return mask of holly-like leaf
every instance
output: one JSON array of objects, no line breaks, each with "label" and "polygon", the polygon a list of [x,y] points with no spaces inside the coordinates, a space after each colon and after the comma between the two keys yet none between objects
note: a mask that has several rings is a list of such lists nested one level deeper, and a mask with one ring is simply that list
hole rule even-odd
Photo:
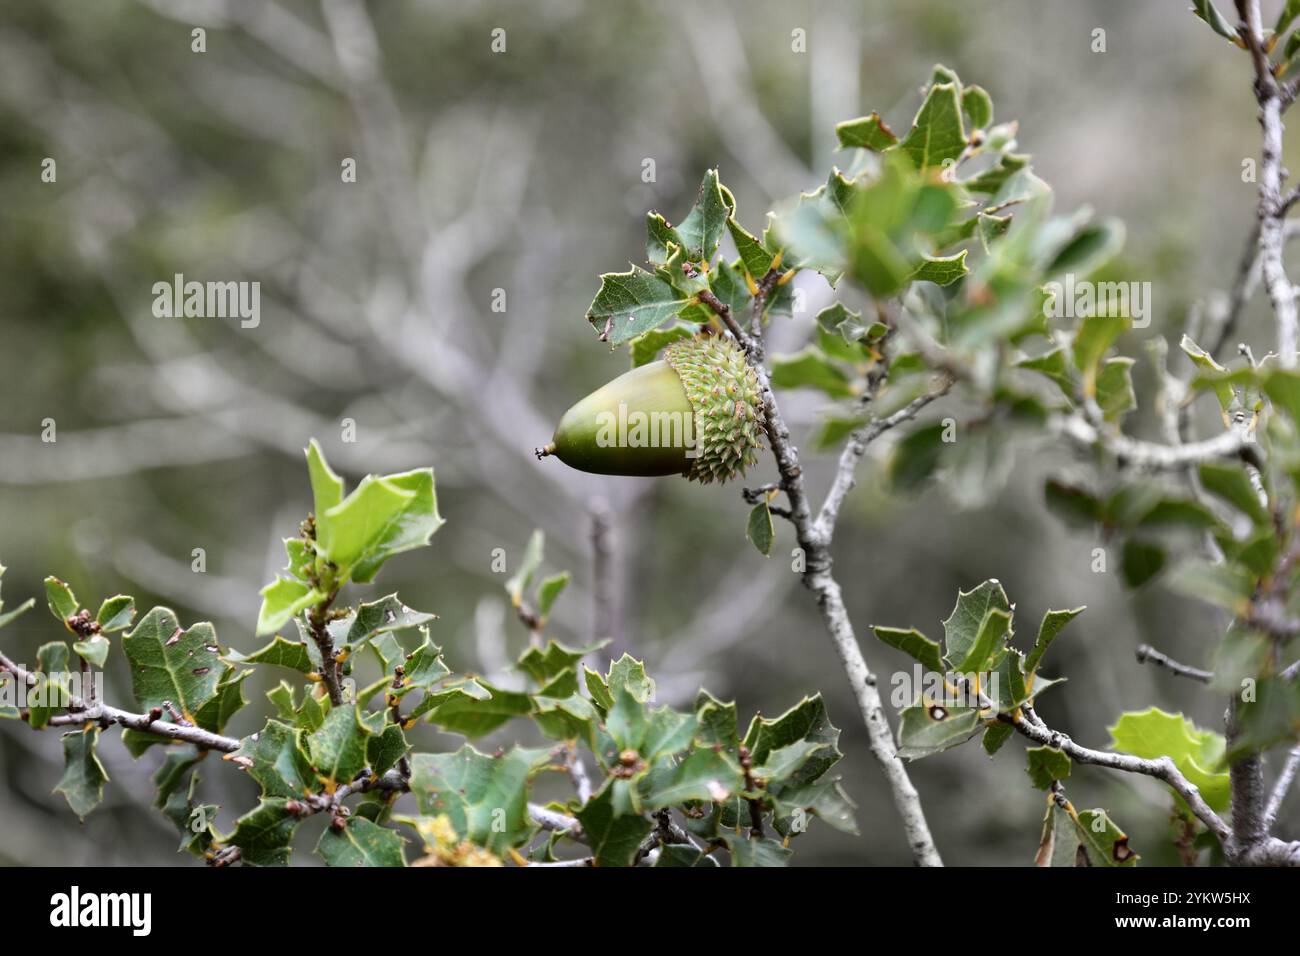
[{"label": "holly-like leaf", "polygon": [[258,733],[242,739],[240,748],[232,755],[231,760],[246,771],[261,787],[263,797],[300,798],[315,791],[315,776],[302,744],[301,729],[272,718]]},{"label": "holly-like leaf", "polygon": [[1025,660],[1023,670],[1027,677],[1035,672],[1044,654],[1066,625],[1085,610],[1085,605],[1074,609],[1064,610],[1050,610],[1046,612],[1040,626],[1035,643]]},{"label": "holly-like leaf", "polygon": [[293,837],[300,819],[288,811],[285,798],[268,798],[260,801],[257,807],[237,819],[234,832],[222,841],[240,848],[241,860],[245,865],[260,866],[283,866],[288,865]]},{"label": "holly-like leaf", "polygon": [[836,127],[836,134],[841,148],[864,148],[876,152],[880,152],[894,146],[899,142],[897,137],[883,121],[877,113],[873,112],[867,116],[839,123]]},{"label": "holly-like leaf", "polygon": [[317,519],[318,531],[320,522],[330,520],[324,517],[329,510],[336,506],[343,500],[345,483],[330,467],[318,442],[313,437],[305,451],[308,466],[309,478],[313,493],[313,512]]},{"label": "holly-like leaf", "polygon": [[698,192],[696,203],[686,217],[675,229],[682,240],[686,256],[692,262],[709,262],[717,250],[719,241],[733,210],[723,193],[716,168],[707,170]]},{"label": "holly-like leaf", "polygon": [[1197,786],[1206,802],[1217,811],[1226,810],[1230,797],[1229,775],[1224,764],[1225,741],[1222,735],[1198,728],[1182,714],[1169,714],[1153,706],[1144,711],[1124,713],[1110,730],[1112,748],[1146,759],[1169,757],[1185,778]]},{"label": "holly-like leaf", "polygon": [[[36,674],[38,683],[28,691],[29,710],[28,723],[34,729],[42,729],[47,726],[51,715],[67,703],[67,682],[60,676],[68,673],[70,656],[67,644],[61,641],[45,643],[38,649],[37,656],[38,665]],[[39,704],[33,701],[39,699]]]},{"label": "holly-like leaf", "polygon": [[110,645],[107,639],[102,635],[98,634],[81,641],[75,642],[72,646],[74,652],[93,667],[102,669],[106,661]]},{"label": "holly-like leaf", "polygon": [[1053,800],[1049,799],[1047,812],[1044,821],[1040,839],[1040,843],[1035,859],[1035,867],[1074,867],[1079,864],[1080,838],[1072,813],[1059,805]]},{"label": "holly-like leaf", "polygon": [[921,170],[943,166],[946,161],[954,161],[962,155],[967,145],[960,98],[957,87],[951,83],[936,83],[930,87],[925,100],[914,118],[911,130],[897,146],[900,151],[911,158],[914,165]]},{"label": "holly-like leaf", "polygon": [[963,88],[961,92],[961,99],[963,114],[972,129],[982,129],[991,125],[994,113],[992,99],[985,89],[977,85],[971,85]]},{"label": "holly-like leaf", "polygon": [[965,263],[967,249],[948,257],[925,257],[908,278],[913,281],[927,281],[942,286],[949,285],[971,272]]},{"label": "holly-like leaf", "polygon": [[329,628],[337,643],[360,647],[378,636],[396,631],[419,627],[437,619],[437,615],[413,610],[405,605],[394,593],[372,602],[363,602],[341,619],[330,624]]},{"label": "holly-like leaf", "polygon": [[425,468],[381,477],[367,476],[343,501],[324,511],[324,521],[318,515],[316,547],[319,555],[338,566],[338,580],[369,583],[386,560],[399,553],[424,546],[444,522],[438,512],[432,468]]},{"label": "holly-like leaf", "polygon": [[96,725],[82,730],[65,734],[62,741],[65,763],[65,771],[54,791],[62,793],[73,811],[83,820],[102,800],[103,788],[108,776],[99,759],[96,750],[100,731]]},{"label": "holly-like leaf", "polygon": [[395,830],[377,825],[364,817],[350,816],[341,830],[326,828],[317,845],[316,851],[325,861],[328,866],[399,867],[405,866],[403,851],[405,841]]},{"label": "holly-like leaf", "polygon": [[196,623],[186,630],[181,627],[174,612],[165,607],[155,607],[122,640],[123,650],[130,664],[134,696],[141,710],[147,711],[155,707],[163,708],[168,702],[187,719],[194,721],[199,710],[216,695],[223,673],[215,630],[209,622]]},{"label": "holly-like leaf", "polygon": [[791,850],[770,837],[756,838],[749,838],[733,833],[720,833],[730,852],[732,865],[736,867],[786,867],[792,854]]},{"label": "holly-like leaf", "polygon": [[546,577],[539,585],[536,593],[538,610],[544,619],[548,615],[555,601],[567,586],[570,580],[570,575],[567,571]]},{"label": "holly-like leaf", "polygon": [[305,674],[315,671],[318,666],[311,658],[307,644],[301,641],[290,641],[278,635],[270,643],[247,657],[233,651],[227,652],[226,659],[234,663],[264,664],[285,667]]},{"label": "holly-like leaf", "polygon": [[650,821],[639,814],[619,814],[615,809],[613,780],[576,813],[587,837],[595,866],[624,867],[631,865],[642,842],[652,828]]},{"label": "holly-like leaf", "polygon": [[323,601],[327,595],[300,580],[282,577],[261,589],[262,602],[256,626],[256,634],[260,636],[277,631],[307,608]]},{"label": "holly-like leaf", "polygon": [[514,748],[498,756],[488,756],[467,745],[454,753],[440,754],[416,753],[411,758],[411,791],[415,794],[421,813],[433,816],[447,814],[455,831],[475,843],[499,855],[528,841],[533,829],[527,815],[527,797],[530,778],[550,761],[551,750]]},{"label": "holly-like leaf", "polygon": [[979,712],[977,708],[947,707],[937,703],[913,705],[901,711],[899,733],[899,755],[910,760],[931,755],[961,744],[970,739],[979,729]]},{"label": "holly-like leaf", "polygon": [[756,237],[748,232],[733,218],[728,218],[727,225],[738,251],[743,269],[754,279],[762,279],[772,267],[775,258]]},{"label": "holly-like leaf", "polygon": [[1106,360],[1097,374],[1095,392],[1096,400],[1106,421],[1118,421],[1128,412],[1136,408],[1137,403],[1131,376],[1131,370],[1134,360],[1127,357],[1119,357]]},{"label": "holly-like leaf", "polygon": [[608,334],[605,338],[612,346],[621,345],[662,325],[692,304],[692,299],[665,280],[633,265],[627,273],[608,273],[601,276],[602,284],[587,313],[588,320],[602,336],[609,325]]},{"label": "holly-like leaf", "polygon": [[423,704],[417,710],[428,715],[428,720],[444,730],[473,738],[489,733],[515,718],[530,714],[533,710],[533,702],[528,694],[503,689],[479,680],[475,687],[485,690],[488,696],[474,695],[459,689],[449,689],[442,695],[435,697],[436,703],[426,711]]},{"label": "holly-like leaf", "polygon": [[1196,16],[1208,24],[1214,32],[1227,39],[1235,42],[1239,42],[1238,34],[1229,21],[1220,13],[1211,0],[1192,0],[1192,9]]},{"label": "holly-like leaf", "polygon": [[1011,613],[996,607],[990,607],[981,623],[974,642],[960,659],[953,662],[954,669],[960,673],[966,674],[982,672],[986,669],[990,662],[1006,644],[1011,635]]},{"label": "holly-like leaf", "polygon": [[944,621],[946,658],[950,661],[964,660],[976,644],[986,617],[991,609],[1010,614],[1012,609],[1001,585],[996,579],[989,579],[968,592],[960,592],[951,615]]},{"label": "holly-like leaf", "polygon": [[350,782],[366,764],[367,745],[370,729],[362,719],[357,706],[338,706],[328,713],[321,727],[308,737],[306,743],[310,761],[328,792],[332,792],[336,787]]}]

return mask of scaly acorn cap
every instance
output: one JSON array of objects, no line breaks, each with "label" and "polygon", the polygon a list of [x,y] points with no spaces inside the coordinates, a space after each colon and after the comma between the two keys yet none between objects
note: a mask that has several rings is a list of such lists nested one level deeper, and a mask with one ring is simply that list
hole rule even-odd
[{"label": "scaly acorn cap", "polygon": [[763,430],[762,400],[757,378],[740,349],[727,338],[699,337],[675,342],[666,349],[664,359],[631,370],[575,404],[561,419],[551,445],[536,450],[539,458],[552,454],[576,469],[600,474],[646,476],[680,474],[703,483],[728,481],[754,463]]},{"label": "scaly acorn cap", "polygon": [[697,337],[672,343],[665,351],[665,361],[677,372],[694,412],[696,453],[686,477],[703,483],[726,482],[742,473],[755,462],[758,450],[762,448],[763,412],[762,396],[756,374],[748,364],[741,349],[730,340],[716,337]]}]

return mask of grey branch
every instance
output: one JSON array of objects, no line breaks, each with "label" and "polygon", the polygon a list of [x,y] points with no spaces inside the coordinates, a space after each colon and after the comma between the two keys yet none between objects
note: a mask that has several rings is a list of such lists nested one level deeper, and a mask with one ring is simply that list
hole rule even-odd
[{"label": "grey branch", "polygon": [[1287,759],[1271,793],[1264,814],[1263,822],[1266,831],[1270,831],[1276,820],[1282,805],[1300,769],[1300,744],[1289,750]]},{"label": "grey branch", "polygon": [[1151,663],[1158,667],[1168,670],[1172,673],[1204,683],[1209,683],[1213,678],[1213,672],[1204,670],[1180,663],[1147,644],[1143,644],[1136,649],[1136,658],[1139,663]]},{"label": "grey branch", "polygon": [[1198,819],[1226,846],[1232,835],[1231,829],[1202,798],[1198,788],[1184,777],[1169,758],[1145,759],[1126,754],[1097,751],[1081,746],[1059,731],[1052,730],[1034,716],[1030,719],[1015,721],[1012,726],[1022,735],[1038,744],[1062,750],[1075,762],[1149,776],[1165,782],[1181,796]]}]

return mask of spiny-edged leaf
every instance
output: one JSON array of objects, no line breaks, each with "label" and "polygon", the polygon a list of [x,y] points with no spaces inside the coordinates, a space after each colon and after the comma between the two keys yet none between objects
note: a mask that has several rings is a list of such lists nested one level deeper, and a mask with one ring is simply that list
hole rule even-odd
[{"label": "spiny-edged leaf", "polygon": [[979,709],[969,707],[947,707],[937,703],[914,705],[903,710],[900,715],[899,740],[899,755],[907,759],[917,759],[940,752],[963,743],[979,730]]},{"label": "spiny-edged leaf", "polygon": [[1245,568],[1199,560],[1190,560],[1175,569],[1168,578],[1168,585],[1177,592],[1223,608],[1237,616],[1245,612],[1253,587],[1253,577]]},{"label": "spiny-edged leaf", "polygon": [[750,752],[751,759],[756,766],[766,763],[773,752],[801,741],[825,746],[809,757],[793,784],[813,781],[837,762],[840,756],[838,749],[839,730],[830,721],[823,698],[818,694],[806,698],[776,718],[755,717],[751,722],[743,742]]},{"label": "spiny-edged leaf", "polygon": [[763,500],[753,507],[749,515],[747,523],[746,536],[758,551],[765,556],[770,555],[774,539],[774,529],[770,507],[767,501]]},{"label": "spiny-edged leaf", "polygon": [[570,580],[570,575],[567,571],[546,577],[539,585],[536,594],[539,613],[545,618],[549,613],[555,601],[567,586]]},{"label": "spiny-edged leaf", "polygon": [[1135,360],[1127,357],[1118,357],[1106,360],[1097,374],[1095,392],[1096,400],[1106,421],[1118,421],[1128,412],[1137,407],[1136,399],[1130,370]]},{"label": "spiny-edged leaf", "polygon": [[264,797],[300,798],[316,790],[316,781],[309,759],[303,749],[301,729],[272,718],[257,734],[243,738],[240,748],[229,758],[260,785]]},{"label": "spiny-edged leaf", "polygon": [[776,840],[769,837],[749,838],[739,834],[725,832],[719,835],[730,851],[732,867],[787,867],[793,852]]},{"label": "spiny-edged leaf", "polygon": [[390,594],[372,602],[363,602],[341,619],[330,624],[329,628],[336,642],[358,647],[378,636],[395,631],[418,627],[437,619],[437,615],[414,610],[403,603],[396,594]]},{"label": "spiny-edged leaf", "polygon": [[220,732],[232,716],[241,709],[246,703],[242,690],[242,682],[253,674],[252,670],[237,671],[234,667],[228,667],[223,672],[212,697],[202,704],[194,713],[195,723],[202,728],[214,732]]},{"label": "spiny-edged leaf", "polygon": [[906,630],[874,625],[873,629],[877,637],[886,644],[905,652],[922,664],[928,671],[941,672],[945,671],[940,645],[924,636],[921,632],[914,628]]},{"label": "spiny-edged leaf", "polygon": [[344,481],[331,469],[317,440],[313,438],[305,451],[313,497],[313,512],[316,517],[318,529],[321,522],[329,520],[323,516],[344,499]]},{"label": "spiny-edged leaf", "polygon": [[738,739],[738,723],[737,708],[734,702],[722,702],[705,690],[701,690],[696,698],[695,707],[697,722],[696,739],[699,744],[707,746],[717,746],[735,754]]},{"label": "spiny-edged leaf", "polygon": [[1219,35],[1235,42],[1238,38],[1237,32],[1226,18],[1220,13],[1211,0],[1192,0],[1192,9],[1196,16],[1208,24]]},{"label": "spiny-edged leaf", "polygon": [[771,383],[776,388],[789,389],[805,387],[817,389],[834,399],[851,397],[855,392],[845,371],[816,346],[808,345],[797,353],[774,356],[772,360]]},{"label": "spiny-edged leaf", "polygon": [[968,592],[959,591],[958,599],[950,616],[944,621],[946,658],[950,661],[964,660],[976,643],[986,616],[992,608],[1009,614],[1013,610],[1000,583],[995,579],[989,579]]},{"label": "spiny-edged leaf", "polygon": [[612,687],[614,702],[605,718],[605,726],[610,738],[610,750],[602,755],[608,766],[618,765],[620,753],[630,750],[637,752],[648,762],[661,755],[677,752],[689,746],[695,730],[695,716],[674,711],[667,707],[652,711],[634,697],[625,686]]},{"label": "spiny-edged leaf", "polygon": [[696,202],[686,218],[677,225],[676,231],[683,241],[687,257],[693,262],[710,261],[716,251],[722,233],[733,210],[723,193],[716,168],[706,171],[698,192]]},{"label": "spiny-edged leaf", "polygon": [[449,689],[428,712],[428,720],[449,732],[458,733],[470,738],[478,737],[497,729],[513,718],[529,714],[534,707],[528,694],[503,689],[480,680],[473,683],[475,688],[486,691],[488,696],[468,693],[465,689]]},{"label": "spiny-edged leaf", "polygon": [[863,148],[879,152],[898,144],[898,139],[877,113],[873,112],[870,115],[838,123],[835,129],[840,148]]},{"label": "spiny-edged leaf", "polygon": [[256,626],[256,634],[260,636],[275,632],[308,607],[322,602],[328,596],[305,582],[295,579],[281,577],[261,590],[262,601]]},{"label": "spiny-edged leaf", "polygon": [[362,817],[354,816],[348,818],[342,830],[326,828],[317,845],[316,851],[325,861],[328,866],[371,867],[405,867],[403,848],[405,841],[395,830],[380,826]]},{"label": "spiny-edged leaf", "polygon": [[910,131],[898,145],[900,151],[910,157],[918,169],[942,167],[946,160],[955,160],[961,156],[967,145],[959,93],[956,86],[950,83],[937,83],[931,86],[923,103],[915,117]]},{"label": "spiny-edged leaf", "polygon": [[1185,777],[1199,788],[1204,799],[1216,811],[1226,810],[1230,799],[1229,774],[1223,764],[1225,744],[1223,735],[1199,728],[1180,713],[1171,715],[1153,706],[1144,711],[1124,713],[1110,730],[1112,748],[1146,759],[1168,756]]},{"label": "spiny-edged leaf", "polygon": [[522,603],[524,595],[530,587],[544,557],[544,533],[539,529],[533,531],[525,548],[523,556],[515,573],[506,583],[505,587],[516,607]]},{"label": "spiny-edged leaf", "polygon": [[942,286],[947,286],[971,272],[965,263],[967,250],[963,250],[949,257],[924,257],[909,278],[914,281],[927,281]]},{"label": "spiny-edged leaf", "polygon": [[233,651],[227,652],[226,659],[234,663],[263,664],[285,667],[305,674],[317,670],[304,641],[290,641],[278,635],[270,643],[247,657]]},{"label": "spiny-edged leaf", "polygon": [[616,812],[614,795],[615,781],[611,781],[576,814],[584,829],[595,866],[624,867],[631,865],[642,842],[652,828],[650,821],[639,814],[621,814]]},{"label": "spiny-edged leaf", "polygon": [[1091,315],[1080,319],[1073,343],[1072,350],[1075,366],[1084,375],[1085,383],[1095,379],[1097,366],[1102,357],[1122,331],[1127,327],[1128,319],[1121,316]]},{"label": "spiny-edged leaf", "polygon": [[679,325],[657,328],[638,336],[631,341],[630,348],[631,366],[635,368],[655,361],[661,350],[676,341],[692,338],[696,331],[690,325]]},{"label": "spiny-edged leaf", "polygon": [[83,730],[64,734],[62,742],[65,764],[65,771],[55,788],[55,792],[62,793],[73,811],[83,820],[102,800],[103,787],[108,777],[96,753],[99,731],[96,725]]},{"label": "spiny-edged leaf", "polygon": [[603,274],[601,287],[588,310],[587,319],[599,333],[604,334],[608,324],[609,330],[605,339],[613,346],[621,345],[663,324],[680,313],[693,301],[665,280],[636,266],[632,267],[628,272]]},{"label": "spiny-edged leaf", "polygon": [[1206,491],[1226,501],[1245,514],[1257,525],[1267,524],[1270,520],[1269,514],[1254,487],[1243,466],[1222,461],[1207,461],[1201,463],[1198,470],[1201,482]]},{"label": "spiny-edged leaf", "polygon": [[665,265],[675,250],[681,248],[684,243],[680,236],[661,214],[652,211],[647,214],[647,237],[646,248],[647,260],[654,265]]},{"label": "spiny-edged leaf", "polygon": [[570,670],[588,654],[598,649],[599,645],[574,649],[552,639],[547,642],[545,649],[534,646],[529,647],[518,659],[518,666],[540,685],[546,684],[565,671]]},{"label": "spiny-edged leaf", "polygon": [[[605,680],[606,687],[611,694],[617,687],[624,687],[637,702],[645,703],[654,699],[656,682],[646,674],[643,662],[636,660],[625,652],[618,660],[611,662]],[[612,695],[610,700],[611,706],[613,701]]]},{"label": "spiny-edged leaf", "polygon": [[237,819],[235,830],[224,842],[240,848],[242,861],[245,865],[260,866],[284,866],[288,864],[293,837],[300,819],[289,812],[284,798],[268,798],[260,801],[257,807]]},{"label": "spiny-edged leaf", "polygon": [[740,257],[740,261],[745,271],[754,279],[762,279],[772,267],[774,257],[757,238],[744,229],[734,218],[728,218],[727,225]]},{"label": "spiny-edged leaf", "polygon": [[488,756],[467,745],[454,753],[440,754],[416,753],[411,758],[411,791],[415,794],[421,813],[432,815],[447,814],[455,831],[473,842],[498,854],[526,843],[533,831],[527,813],[528,784],[531,777],[550,760],[551,751],[547,749],[528,749],[516,747],[498,756]]},{"label": "spiny-edged leaf", "polygon": [[807,784],[791,786],[779,786],[771,796],[775,807],[774,826],[783,836],[797,834],[807,828],[808,817],[816,817],[840,832],[857,835],[859,832],[855,817],[856,806],[844,790],[838,778],[827,777]]},{"label": "spiny-edged leaf", "polygon": [[964,674],[980,672],[984,671],[992,658],[1008,641],[1011,633],[1012,613],[991,606],[982,621],[975,640],[964,655],[953,662],[954,670]]},{"label": "spiny-edged leaf", "polygon": [[318,730],[308,736],[306,743],[310,760],[320,780],[331,793],[336,786],[349,783],[366,764],[367,742],[371,731],[362,719],[357,706],[338,706],[331,710]]},{"label": "spiny-edged leaf", "polygon": [[123,650],[131,666],[134,696],[141,710],[163,707],[168,701],[190,720],[194,720],[199,709],[215,695],[223,673],[215,630],[210,623],[201,622],[183,630],[174,612],[164,607],[154,607],[122,640]]},{"label": "spiny-edged leaf", "polygon": [[983,87],[976,85],[970,85],[962,88],[962,106],[963,112],[972,129],[982,129],[987,127],[992,123],[994,110],[991,97]]},{"label": "spiny-edged leaf", "polygon": [[1080,810],[1075,819],[1076,831],[1092,866],[1135,866],[1140,855],[1128,847],[1128,836],[1117,827],[1103,809]]},{"label": "spiny-edged leaf", "polygon": [[101,633],[111,633],[129,627],[135,615],[134,597],[125,595],[116,595],[103,601],[95,618],[100,627]]},{"label": "spiny-edged leaf", "polygon": [[380,477],[368,476],[343,500],[326,511],[324,523],[318,515],[317,552],[338,566],[340,579],[368,583],[387,559],[399,553],[426,545],[431,537],[445,523],[438,513],[433,470],[426,468]]},{"label": "spiny-edged leaf", "polygon": [[1085,610],[1086,606],[1065,610],[1048,610],[1043,617],[1034,645],[1025,659],[1023,669],[1027,676],[1035,672],[1044,654],[1056,638],[1071,621]]},{"label": "spiny-edged leaf", "polygon": [[640,796],[641,809],[648,810],[681,805],[689,801],[720,803],[744,788],[744,776],[738,764],[725,754],[711,749],[693,750],[676,764],[669,758],[662,758],[648,774]]},{"label": "spiny-edged leaf", "polygon": [[57,578],[50,576],[45,579],[44,583],[47,599],[47,604],[53,616],[61,622],[66,622],[68,618],[75,616],[79,609],[79,604],[69,585]]},{"label": "spiny-edged leaf", "polygon": [[1027,749],[1026,754],[1028,763],[1027,772],[1034,786],[1041,790],[1047,790],[1054,781],[1067,779],[1070,775],[1072,763],[1068,755],[1056,748],[1042,746]]}]

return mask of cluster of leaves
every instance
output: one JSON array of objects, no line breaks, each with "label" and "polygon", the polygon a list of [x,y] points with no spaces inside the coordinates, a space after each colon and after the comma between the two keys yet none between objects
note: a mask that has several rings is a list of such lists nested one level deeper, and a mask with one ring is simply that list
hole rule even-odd
[{"label": "cluster of leaves", "polygon": [[[46,643],[38,653],[37,685],[67,672],[72,653],[98,671],[117,642],[129,666],[135,704],[153,723],[123,728],[123,743],[135,758],[158,746],[166,753],[155,776],[158,808],[178,827],[182,849],[218,863],[286,864],[302,821],[318,813],[329,818],[315,849],[329,865],[404,865],[412,839],[424,851],[413,858],[426,865],[493,865],[587,858],[593,865],[626,866],[653,860],[660,866],[784,864],[791,841],[817,817],[834,827],[856,833],[851,804],[831,770],[842,757],[821,697],[807,698],[779,718],[756,717],[742,735],[735,706],[703,692],[689,711],[654,706],[655,685],[640,662],[625,655],[600,673],[582,663],[598,650],[540,640],[547,612],[569,578],[566,573],[539,578],[543,541],[536,533],[507,588],[516,607],[535,613],[533,640],[518,661],[509,686],[451,670],[430,634],[435,615],[410,609],[394,594],[348,607],[335,600],[344,581],[370,581],[389,556],[426,544],[440,525],[431,469],[366,479],[348,495],[314,441],[306,452],[316,512],[285,545],[290,562],[284,576],[264,589],[258,631],[272,633],[292,623],[297,630],[245,655],[220,643],[210,623],[182,627],[173,611],[157,606],[136,622],[132,598],[110,597],[93,617],[63,581],[47,580],[50,610],[77,640]],[[40,729],[64,710],[66,773],[57,788],[83,818],[99,803],[108,777],[96,754],[101,732],[119,720],[88,699],[0,711]],[[258,802],[225,831],[217,827],[219,807],[201,802],[199,767],[214,748],[259,787]],[[260,669],[287,675],[266,696],[274,713],[257,732],[238,739],[219,736],[245,705],[244,681]],[[540,813],[530,802],[535,778],[549,770],[566,779],[584,752],[597,773],[591,792],[551,801]],[[517,719],[531,724],[535,745],[481,752],[470,743]],[[455,752],[427,752],[415,741],[422,725],[468,738]],[[203,739],[172,740],[175,727],[208,733]],[[330,667],[339,679],[340,699],[330,694]],[[31,601],[0,619],[1,626],[32,606]],[[413,796],[411,813],[398,801]]]},{"label": "cluster of leaves", "polygon": [[[943,623],[943,645],[917,631],[878,626],[873,629],[880,641],[911,656],[932,680],[922,683],[913,701],[900,714],[899,753],[908,759],[918,759],[958,746],[983,731],[982,746],[991,757],[1013,736],[1039,694],[1064,680],[1039,676],[1044,655],[1063,629],[1085,609],[1048,610],[1027,653],[1014,647],[1014,608],[996,579],[959,594],[953,611]],[[1102,809],[1077,811],[1065,797],[1062,782],[1071,776],[1073,762],[1067,753],[1048,744],[1026,748],[1026,772],[1033,787],[1050,792],[1038,860],[1039,865],[1134,865],[1139,857],[1129,846],[1127,836]],[[1170,715],[1153,707],[1145,711],[1124,713],[1111,729],[1112,749],[1143,758],[1169,757],[1215,811],[1225,810],[1230,799],[1224,736],[1198,728],[1182,715]],[[1181,796],[1173,795],[1181,818],[1191,820]],[[1201,845],[1215,849],[1212,835],[1201,833]]]}]

